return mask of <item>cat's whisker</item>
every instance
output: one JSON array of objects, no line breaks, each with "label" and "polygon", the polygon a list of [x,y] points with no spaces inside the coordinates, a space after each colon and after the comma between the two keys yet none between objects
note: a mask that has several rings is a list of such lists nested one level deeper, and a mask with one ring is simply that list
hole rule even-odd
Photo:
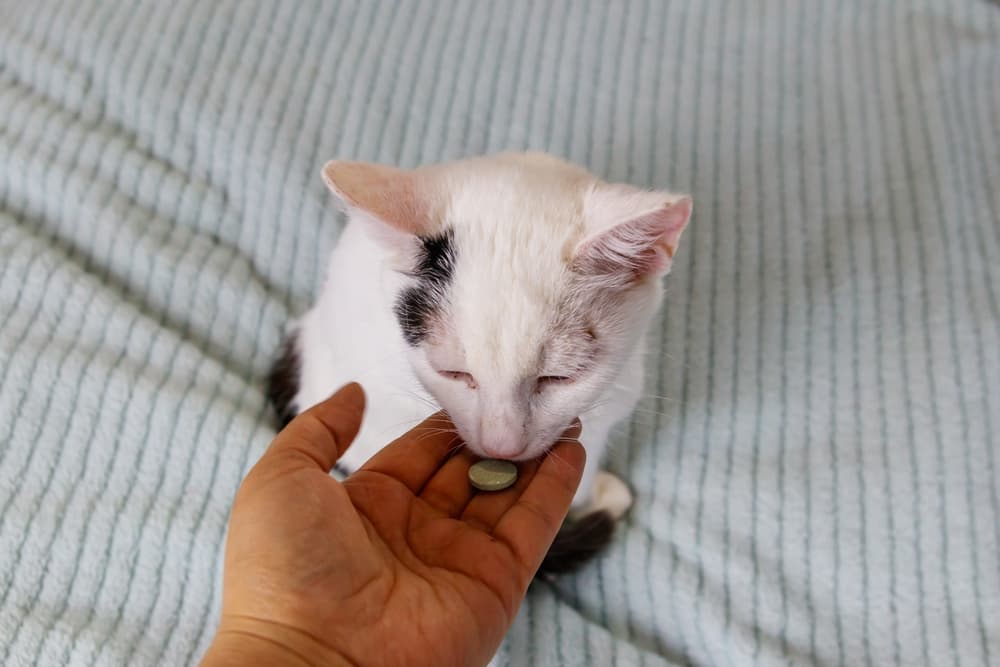
[{"label": "cat's whisker", "polygon": [[412,420],[401,420],[396,422],[385,424],[373,435],[379,439],[388,442],[395,439],[403,434],[405,428],[412,425]]},{"label": "cat's whisker", "polygon": [[441,406],[425,396],[422,396],[414,391],[408,391],[404,392],[396,392],[387,395],[399,398],[412,399],[430,408],[432,414],[441,410]]},{"label": "cat's whisker", "polygon": [[458,431],[452,428],[424,428],[419,431],[420,433],[427,434],[434,436],[443,434],[458,435]]},{"label": "cat's whisker", "polygon": [[418,432],[414,442],[422,442],[429,439],[441,436],[451,436],[449,443],[461,439],[457,431],[441,429],[436,429],[434,430],[429,430]]},{"label": "cat's whisker", "polygon": [[633,409],[633,413],[639,413],[656,415],[661,416],[666,416],[671,413],[665,411],[661,411],[645,408],[637,407]]},{"label": "cat's whisker", "polygon": [[447,460],[453,456],[464,447],[464,443],[456,433],[453,438],[448,443],[448,449],[445,458]]},{"label": "cat's whisker", "polygon": [[433,412],[437,412],[441,409],[438,403],[431,399],[427,397],[411,391],[412,392],[408,392],[408,396],[429,407]]},{"label": "cat's whisker", "polygon": [[[450,419],[446,416],[431,415],[424,420],[424,424],[439,424],[445,427],[449,427],[448,430],[455,430]],[[381,436],[391,432],[398,431],[404,427],[412,425],[413,419],[404,419],[385,426],[381,432]]]},{"label": "cat's whisker", "polygon": [[547,457],[551,457],[565,465],[569,465],[564,458],[559,455],[554,451],[550,449],[551,450],[547,450],[546,455]]},{"label": "cat's whisker", "polygon": [[641,396],[641,399],[651,399],[659,401],[664,401],[674,403],[679,403],[682,401],[678,398],[664,395],[645,394]]},{"label": "cat's whisker", "polygon": [[582,414],[594,411],[611,403],[611,398],[603,398],[586,405],[580,412]]},{"label": "cat's whisker", "polygon": [[[660,395],[646,392],[640,394],[640,400],[651,399],[672,402],[680,402],[679,398],[664,395]],[[628,391],[629,387],[623,384],[616,383],[611,386],[624,391]]]},{"label": "cat's whisker", "polygon": [[455,429],[443,428],[435,428],[422,426],[414,429],[413,433],[419,436],[429,436],[445,434],[450,434],[457,435],[457,431]]},{"label": "cat's whisker", "polygon": [[413,428],[444,428],[450,430],[457,430],[450,419],[434,417],[436,418],[428,418]]},{"label": "cat's whisker", "polygon": [[460,440],[460,437],[456,431],[443,429],[438,429],[432,430],[429,429],[420,431],[414,441],[419,443],[434,437],[444,435],[452,435],[454,440]]}]

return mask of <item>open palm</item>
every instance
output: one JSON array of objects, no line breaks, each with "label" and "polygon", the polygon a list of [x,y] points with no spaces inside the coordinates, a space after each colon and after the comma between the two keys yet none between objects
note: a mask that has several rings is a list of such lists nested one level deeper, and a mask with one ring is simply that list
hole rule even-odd
[{"label": "open palm", "polygon": [[476,459],[459,444],[445,416],[436,415],[391,444],[341,484],[327,474],[356,435],[364,408],[363,392],[352,384],[289,423],[245,480],[234,502],[226,551],[222,621],[217,642],[262,640],[286,648],[302,662],[330,664],[483,665],[496,650],[566,513],[582,472],[584,459],[577,425],[544,460],[521,464],[518,483],[499,493],[476,493],[467,482],[468,468]]}]

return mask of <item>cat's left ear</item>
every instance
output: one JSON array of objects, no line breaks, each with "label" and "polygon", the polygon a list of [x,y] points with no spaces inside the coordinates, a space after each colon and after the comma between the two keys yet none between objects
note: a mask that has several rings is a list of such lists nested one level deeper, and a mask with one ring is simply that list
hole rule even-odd
[{"label": "cat's left ear", "polygon": [[436,203],[434,180],[426,170],[407,170],[371,163],[338,160],[326,163],[321,171],[324,181],[348,209],[361,213],[385,227],[380,235],[389,238],[397,236],[420,236],[432,234],[436,223],[435,209]]},{"label": "cat's left ear", "polygon": [[578,272],[608,278],[620,283],[629,284],[649,276],[662,276],[668,273],[682,234],[690,219],[693,205],[690,196],[658,192],[641,191],[627,186],[600,184],[587,194],[584,204],[584,215],[588,232],[574,252],[573,266]]}]

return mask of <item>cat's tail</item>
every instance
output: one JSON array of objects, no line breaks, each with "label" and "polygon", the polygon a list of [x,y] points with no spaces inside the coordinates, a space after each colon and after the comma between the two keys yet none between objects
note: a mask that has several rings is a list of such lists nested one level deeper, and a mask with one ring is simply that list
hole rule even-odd
[{"label": "cat's tail", "polygon": [[616,522],[611,513],[604,510],[596,510],[575,519],[565,521],[548,552],[538,571],[538,575],[557,575],[574,571],[590,560],[605,548],[612,540]]}]

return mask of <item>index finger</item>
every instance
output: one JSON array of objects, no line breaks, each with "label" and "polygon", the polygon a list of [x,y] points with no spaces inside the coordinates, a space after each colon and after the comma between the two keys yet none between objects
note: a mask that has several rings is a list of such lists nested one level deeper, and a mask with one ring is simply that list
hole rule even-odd
[{"label": "index finger", "polygon": [[493,531],[493,536],[505,542],[525,569],[530,579],[538,568],[566,516],[582,475],[587,454],[582,445],[576,441],[561,443],[549,451],[531,482],[517,501],[498,521]]},{"label": "index finger", "polygon": [[361,477],[367,472],[375,472],[392,477],[403,483],[412,493],[417,494],[452,454],[460,449],[463,443],[452,422],[444,412],[440,411],[429,417],[412,429],[386,446],[377,453],[354,474],[344,482],[348,485],[352,484],[352,478]]}]

